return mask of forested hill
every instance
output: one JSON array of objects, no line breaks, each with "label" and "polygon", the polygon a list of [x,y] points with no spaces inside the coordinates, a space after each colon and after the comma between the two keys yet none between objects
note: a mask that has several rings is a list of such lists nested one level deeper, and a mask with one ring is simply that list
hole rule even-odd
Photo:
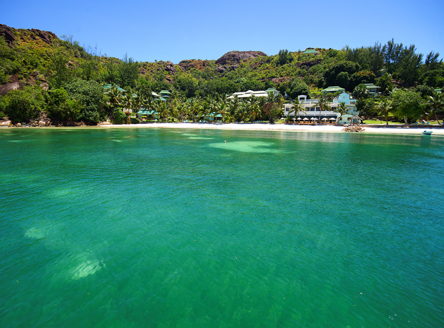
[{"label": "forested hill", "polygon": [[[395,87],[410,89],[421,93],[421,97],[432,94],[434,89],[444,87],[444,65],[438,53],[431,52],[426,55],[418,53],[414,45],[408,46],[390,40],[384,45],[378,43],[369,47],[336,49],[310,48],[296,51],[280,50],[278,54],[268,55],[260,51],[231,51],[214,60],[186,59],[174,64],[170,61],[138,62],[126,54],[121,59],[99,54],[96,49],[86,49],[71,37],[57,36],[51,32],[34,29],[16,29],[0,24],[0,117],[11,117],[15,122],[31,120],[45,111],[53,121],[64,122],[80,120],[94,124],[102,120],[116,120],[116,114],[122,114],[119,108],[138,108],[128,96],[123,98],[127,103],[122,100],[110,101],[111,94],[104,95],[104,84],[118,85],[138,101],[149,101],[152,97],[152,92],[171,91],[170,99],[225,99],[227,94],[240,91],[263,90],[274,87],[290,100],[302,94],[314,97],[320,96],[320,90],[329,86],[340,86],[351,92],[362,83],[376,83],[382,95],[388,96]],[[368,104],[368,111],[374,105]],[[364,112],[364,106],[359,110]]]},{"label": "forested hill", "polygon": [[[35,29],[28,30],[11,28],[0,24],[0,93],[4,95],[8,88],[29,85],[39,85],[43,87],[58,88],[75,78],[86,80],[95,80],[101,83],[109,82],[118,84],[125,88],[143,88],[158,92],[163,89],[180,91],[188,97],[230,93],[238,91],[257,90],[273,87],[292,96],[308,88],[312,91],[332,85],[339,85],[349,91],[362,82],[377,83],[380,76],[390,73],[390,78],[395,85],[410,87],[420,84],[425,84],[435,88],[444,86],[444,67],[438,55],[432,52],[425,56],[416,52],[415,47],[396,43],[392,40],[385,45],[377,44],[373,46],[354,49],[347,48],[340,50],[316,48],[309,54],[304,54],[305,49],[293,52],[281,50],[279,54],[269,56],[259,51],[232,51],[215,60],[188,59],[175,64],[169,61],[137,62],[127,56],[121,59],[98,55],[95,49],[84,49],[78,42],[66,37],[58,38],[54,33]],[[8,86],[7,83],[16,83]]]}]

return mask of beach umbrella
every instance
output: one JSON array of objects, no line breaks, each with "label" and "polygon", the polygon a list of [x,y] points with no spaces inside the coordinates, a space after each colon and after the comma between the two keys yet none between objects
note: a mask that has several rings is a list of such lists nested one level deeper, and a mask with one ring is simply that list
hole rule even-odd
[{"label": "beach umbrella", "polygon": [[313,117],[310,119],[313,121],[317,121],[317,118]]},{"label": "beach umbrella", "polygon": [[321,119],[324,121],[326,121],[328,119],[324,117],[324,118]]},{"label": "beach umbrella", "polygon": [[298,117],[298,120],[302,120],[301,117]]},{"label": "beach umbrella", "polygon": [[330,120],[336,120],[338,118],[332,117],[331,116]]},{"label": "beach umbrella", "polygon": [[307,118],[302,119],[305,121],[306,121],[310,120]]}]

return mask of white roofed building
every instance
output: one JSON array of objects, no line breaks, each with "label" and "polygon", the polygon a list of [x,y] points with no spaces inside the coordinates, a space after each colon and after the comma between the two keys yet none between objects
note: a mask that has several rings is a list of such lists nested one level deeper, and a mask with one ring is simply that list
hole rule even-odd
[{"label": "white roofed building", "polygon": [[252,96],[259,97],[268,97],[268,96],[270,92],[275,94],[276,96],[280,92],[273,88],[270,88],[264,91],[255,91],[249,90],[245,92],[236,92],[227,98],[229,99],[233,99],[237,96],[238,99],[242,99],[249,98]]}]

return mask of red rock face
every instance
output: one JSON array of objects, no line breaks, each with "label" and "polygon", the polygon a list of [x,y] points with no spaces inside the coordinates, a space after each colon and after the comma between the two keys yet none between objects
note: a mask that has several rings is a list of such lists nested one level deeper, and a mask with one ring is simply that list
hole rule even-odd
[{"label": "red rock face", "polygon": [[309,68],[320,63],[321,63],[322,60],[320,59],[316,59],[314,60],[303,62],[298,63],[295,65],[299,67],[306,66],[304,67]]},{"label": "red rock face", "polygon": [[0,24],[0,35],[2,35],[5,39],[5,40],[8,45],[8,46],[12,48],[13,44],[13,43],[15,40],[16,39],[11,28],[10,27],[3,24]]},{"label": "red rock face", "polygon": [[[36,29],[32,29],[24,30],[19,29],[19,31],[27,31],[31,32],[31,38],[35,40],[40,39],[44,42],[50,45],[51,45],[53,39],[58,37],[53,33],[48,31],[44,31]],[[0,24],[0,35],[4,36],[5,40],[9,47],[13,47],[14,42],[16,39],[12,28],[3,24]]]},{"label": "red rock face", "polygon": [[48,44],[51,45],[52,41],[53,38],[57,38],[57,37],[54,33],[46,31],[42,31],[37,29],[32,29],[28,31],[30,31],[34,33],[37,36],[43,41]]},{"label": "red rock face", "polygon": [[192,59],[190,60],[183,60],[178,64],[184,72],[192,68],[198,69],[201,70],[209,65],[208,61],[199,59],[197,60]]},{"label": "red rock face", "polygon": [[241,52],[237,51],[233,51],[227,53],[220,58],[216,61],[216,64],[221,65],[233,64],[237,64],[241,61],[250,58],[255,58],[259,56],[267,56],[264,52],[258,51],[243,51]]},{"label": "red rock face", "polygon": [[171,73],[174,74],[176,73],[176,68],[175,68],[173,63],[171,61],[167,61],[167,65],[165,69],[166,71]]}]

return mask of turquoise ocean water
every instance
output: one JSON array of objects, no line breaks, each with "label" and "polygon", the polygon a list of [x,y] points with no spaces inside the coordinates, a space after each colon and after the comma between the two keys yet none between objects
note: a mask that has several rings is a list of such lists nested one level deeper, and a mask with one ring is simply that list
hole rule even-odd
[{"label": "turquoise ocean water", "polygon": [[440,136],[424,137],[351,134],[143,129],[3,129],[0,136],[0,327],[444,327],[444,138]]}]

